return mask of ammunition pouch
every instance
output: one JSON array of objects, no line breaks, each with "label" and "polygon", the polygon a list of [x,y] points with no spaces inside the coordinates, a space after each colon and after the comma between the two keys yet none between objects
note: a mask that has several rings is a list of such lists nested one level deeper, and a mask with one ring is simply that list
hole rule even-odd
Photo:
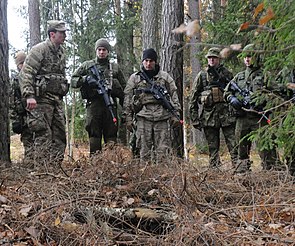
[{"label": "ammunition pouch", "polygon": [[213,87],[211,88],[212,92],[212,99],[213,103],[216,103],[225,102],[223,96],[223,92],[220,87]]},{"label": "ammunition pouch", "polygon": [[200,103],[206,107],[210,107],[217,103],[225,102],[223,96],[223,92],[221,88],[216,86],[214,87],[212,87],[206,90],[201,93],[200,102]]},{"label": "ammunition pouch", "polygon": [[132,98],[132,102],[133,110],[136,114],[137,113],[142,109],[144,105],[151,104],[161,104],[161,100],[157,100],[153,95],[152,93],[149,93],[148,89],[135,89],[133,94],[135,95]]},{"label": "ammunition pouch", "polygon": [[209,107],[213,105],[212,91],[210,90],[206,90],[202,92],[200,98],[200,103],[206,107]]},{"label": "ammunition pouch", "polygon": [[36,96],[41,96],[48,92],[55,95],[64,96],[68,93],[69,89],[69,85],[64,75],[58,74],[46,74],[48,75],[43,75],[36,77],[36,86],[35,90]]}]

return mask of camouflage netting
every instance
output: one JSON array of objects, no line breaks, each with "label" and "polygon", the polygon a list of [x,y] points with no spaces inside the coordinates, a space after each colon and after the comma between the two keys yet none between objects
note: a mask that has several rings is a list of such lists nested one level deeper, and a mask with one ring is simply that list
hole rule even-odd
[{"label": "camouflage netting", "polygon": [[1,166],[0,181],[0,245],[235,245],[294,245],[295,237],[294,229],[295,211],[295,188],[290,176],[286,172],[270,171],[264,172],[258,171],[242,176],[235,176],[231,170],[209,170],[200,163],[191,164],[178,159],[167,158],[167,162],[160,165],[143,164],[131,159],[130,151],[120,146],[108,146],[103,153],[92,158],[80,156],[76,161],[65,162],[60,166],[46,165],[32,169],[25,168],[21,163],[13,163],[11,167]]}]

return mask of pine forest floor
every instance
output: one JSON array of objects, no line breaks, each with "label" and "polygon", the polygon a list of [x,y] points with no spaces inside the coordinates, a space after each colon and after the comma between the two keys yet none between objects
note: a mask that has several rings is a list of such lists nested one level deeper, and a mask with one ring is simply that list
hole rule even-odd
[{"label": "pine forest floor", "polygon": [[254,162],[252,172],[244,175],[235,175],[230,165],[228,154],[222,155],[223,167],[214,170],[207,167],[208,157],[204,154],[189,153],[193,161],[185,161],[168,155],[166,161],[158,165],[140,162],[133,158],[128,148],[118,145],[107,146],[101,154],[89,158],[87,144],[75,146],[73,160],[64,160],[61,165],[56,163],[39,165],[35,163],[28,168],[21,162],[22,152],[19,138],[13,135],[11,143],[11,156],[13,161],[11,167],[0,163],[0,245],[147,245],[295,245],[295,194],[294,181],[286,171],[261,171],[257,154],[253,153],[252,158]]}]

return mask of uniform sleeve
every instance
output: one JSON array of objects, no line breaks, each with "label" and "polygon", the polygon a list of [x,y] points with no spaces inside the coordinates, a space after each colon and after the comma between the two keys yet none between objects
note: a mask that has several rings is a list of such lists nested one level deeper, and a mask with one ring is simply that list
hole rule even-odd
[{"label": "uniform sleeve", "polygon": [[126,122],[131,121],[132,121],[133,117],[132,103],[133,91],[134,87],[135,89],[135,85],[136,75],[134,74],[132,74],[128,80],[126,86],[124,90],[124,96],[123,113],[124,117],[126,117]]},{"label": "uniform sleeve", "polygon": [[168,74],[167,75],[167,81],[169,84],[169,88],[170,86],[169,90],[171,98],[171,102],[174,107],[177,111],[180,116],[180,113],[181,109],[179,100],[177,91],[177,87],[175,82],[172,77]]},{"label": "uniform sleeve", "polygon": [[190,97],[190,105],[189,107],[190,117],[192,121],[193,122],[197,121],[199,117],[199,112],[198,114],[199,108],[199,104],[198,106],[199,98],[203,89],[201,74],[201,71],[196,77],[193,83],[192,87],[192,91]]},{"label": "uniform sleeve", "polygon": [[26,98],[35,97],[35,89],[34,91],[36,77],[41,67],[43,58],[43,54],[44,52],[41,46],[36,46],[38,47],[33,47],[27,56],[23,67],[19,75],[20,81],[20,86],[22,94],[23,97]]},{"label": "uniform sleeve", "polygon": [[[229,98],[235,94],[235,92],[232,88],[231,83],[228,83],[224,90],[224,94],[223,96],[225,101],[228,102],[229,102]],[[237,84],[237,79],[238,75],[237,75],[230,81],[232,81]]]},{"label": "uniform sleeve", "polygon": [[115,88],[113,88],[113,91],[115,95],[119,100],[120,105],[124,106],[123,105],[124,99],[124,89],[126,86],[126,80],[124,75],[122,71],[118,68],[118,70],[116,74],[115,75],[117,80],[119,81],[119,85],[115,86]]},{"label": "uniform sleeve", "polygon": [[80,88],[83,84],[87,75],[86,63],[83,63],[74,71],[71,77],[71,87],[74,88]]}]

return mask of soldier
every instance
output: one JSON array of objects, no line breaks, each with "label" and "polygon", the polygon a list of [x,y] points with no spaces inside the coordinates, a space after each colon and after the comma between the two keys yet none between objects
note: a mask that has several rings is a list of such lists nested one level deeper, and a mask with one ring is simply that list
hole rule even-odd
[{"label": "soldier", "polygon": [[[264,118],[261,114],[255,113],[262,110],[265,105],[265,102],[255,103],[256,95],[266,87],[266,82],[261,68],[259,62],[259,56],[253,54],[254,44],[250,44],[245,46],[241,55],[241,56],[247,69],[237,74],[232,81],[234,84],[229,83],[225,89],[225,95],[224,93],[225,100],[231,104],[237,111],[236,136],[239,144],[238,147],[238,165],[236,169],[236,173],[244,173],[250,171],[251,162],[250,157],[251,142],[247,137],[248,134],[262,126],[267,124],[267,119],[268,115],[264,115]],[[265,150],[261,151],[258,151],[262,162],[262,166],[264,170],[268,170],[276,166],[278,159],[277,154],[275,150]],[[256,112],[250,111],[242,110],[247,107],[256,111]],[[249,105],[247,104],[247,100],[249,100]]]},{"label": "soldier", "polygon": [[[144,161],[151,161],[152,157],[152,150],[154,148],[156,161],[160,161],[165,158],[167,153],[170,149],[170,137],[169,139],[170,119],[172,125],[178,125],[179,120],[169,112],[163,105],[163,101],[155,99],[156,95],[150,90],[156,86],[160,86],[166,92],[165,96],[170,99],[177,115],[179,115],[180,109],[177,93],[177,88],[173,79],[165,72],[160,70],[160,67],[157,62],[158,55],[154,49],[150,48],[143,51],[142,64],[139,72],[137,72],[131,75],[124,91],[125,95],[124,102],[124,113],[126,116],[126,126],[128,131],[133,132],[136,126],[136,146],[139,150],[140,159]],[[137,125],[134,126],[134,121]],[[133,120],[135,116],[136,121]]]},{"label": "soldier", "polygon": [[[10,106],[10,117],[12,125],[12,129],[14,133],[19,134],[24,147],[24,162],[28,162],[30,158],[30,150],[32,149],[33,141],[33,137],[26,123],[26,112],[24,102],[21,95],[20,85],[19,81],[18,74],[13,74],[11,81]],[[25,52],[20,51],[15,54],[15,63],[17,67],[18,73],[20,72],[23,66],[26,56]]]},{"label": "soldier", "polygon": [[[235,166],[237,157],[237,151],[235,137],[235,128],[236,118],[233,114],[233,111],[229,105],[224,101],[223,96],[224,89],[228,83],[233,77],[231,72],[222,65],[220,63],[220,50],[217,48],[210,48],[206,56],[208,62],[208,66],[205,71],[200,71],[194,81],[191,95],[190,106],[190,116],[194,128],[199,129],[203,129],[209,146],[209,167],[217,167],[221,165],[219,153],[220,145],[220,130],[222,130],[231,157],[232,165]],[[199,104],[202,104],[202,110],[199,116]]]},{"label": "soldier", "polygon": [[[102,136],[104,140],[104,143],[117,142],[117,133],[118,129],[117,122],[113,122],[116,118],[116,98],[118,98],[120,105],[123,105],[124,95],[123,89],[126,85],[126,81],[122,72],[119,68],[118,65],[109,61],[109,54],[111,51],[111,46],[106,39],[98,39],[95,44],[96,59],[86,61],[80,65],[80,67],[72,74],[71,85],[74,88],[80,88],[81,92],[82,98],[87,100],[86,109],[87,107],[86,126],[86,130],[88,133],[90,145],[90,155],[92,155],[96,152],[102,150]],[[99,88],[98,82],[101,82],[102,88]],[[103,95],[101,89],[105,90],[105,95]],[[104,100],[110,100],[109,104]]]},{"label": "soldier", "polygon": [[21,70],[20,77],[22,96],[26,99],[27,119],[28,128],[34,134],[34,142],[39,160],[43,160],[48,162],[53,161],[60,163],[63,159],[66,146],[65,118],[64,109],[63,98],[67,93],[69,87],[66,78],[65,70],[66,66],[66,62],[63,45],[66,37],[66,31],[65,22],[57,20],[52,20],[48,22],[48,39],[32,47],[26,58],[23,69]]}]

